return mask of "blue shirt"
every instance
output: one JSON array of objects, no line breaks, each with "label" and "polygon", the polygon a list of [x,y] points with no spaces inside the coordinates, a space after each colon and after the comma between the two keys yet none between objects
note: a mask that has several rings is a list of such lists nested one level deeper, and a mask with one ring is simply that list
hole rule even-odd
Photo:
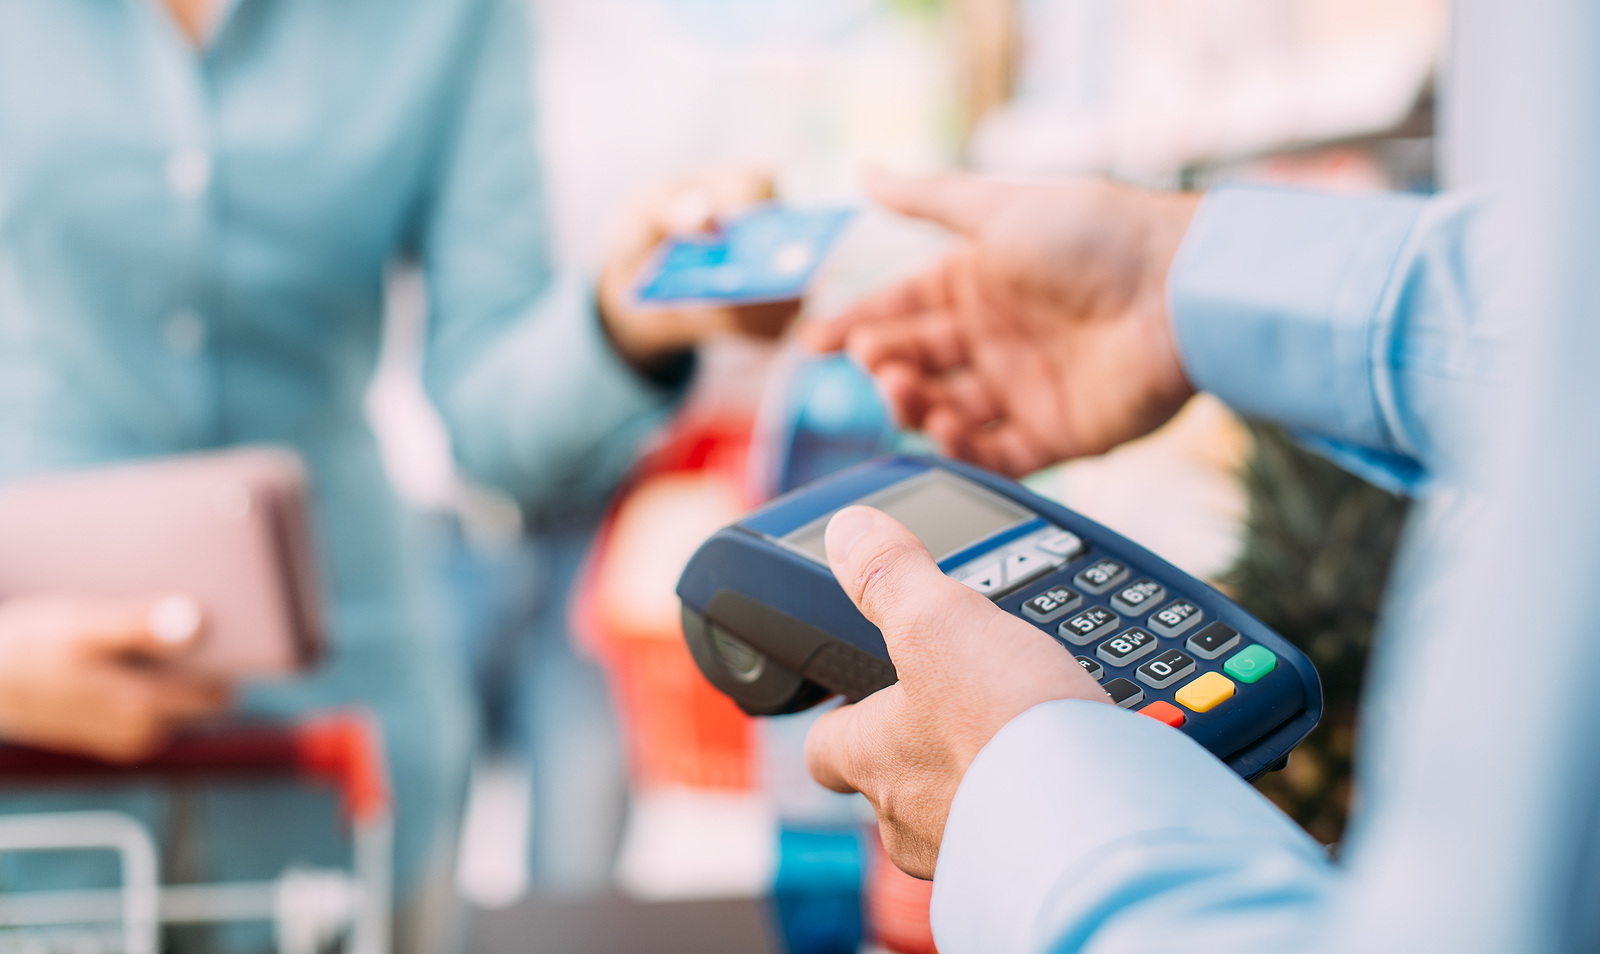
[{"label": "blue shirt", "polygon": [[1563,0],[1513,4],[1466,3],[1456,43],[1467,69],[1453,86],[1475,109],[1458,120],[1470,186],[1493,185],[1488,205],[1458,195],[1338,197],[1260,188],[1225,188],[1205,198],[1168,280],[1174,328],[1192,380],[1247,413],[1287,423],[1313,445],[1380,483],[1420,495],[1393,579],[1362,708],[1356,808],[1339,862],[1209,753],[1155,720],[1102,704],[1065,700],[1034,707],[999,731],[963,777],[945,829],[932,896],[935,936],[943,954],[1034,952],[1570,952],[1600,950],[1600,769],[1594,702],[1600,647],[1594,580],[1600,579],[1599,322],[1594,321],[1593,267],[1600,240],[1600,195],[1591,173],[1600,157],[1600,9]]},{"label": "blue shirt", "polygon": [[[1260,939],[1264,950],[1300,951],[1338,884],[1337,872],[1316,843],[1217,760],[1182,735],[1145,716],[1100,704],[1066,701],[1036,707],[1004,728],[975,760],[957,795],[943,842],[935,883],[935,925],[941,951],[1159,950],[1162,937],[1183,936],[1190,951]],[[1494,388],[1482,371],[1502,349],[1494,330],[1482,328],[1457,271],[1437,267],[1468,254],[1474,205],[1454,198],[1384,195],[1359,198],[1235,185],[1204,197],[1169,275],[1170,308],[1181,354],[1192,381],[1244,413],[1279,420],[1347,464],[1391,487],[1421,491],[1455,467],[1426,408],[1464,405]]]},{"label": "blue shirt", "polygon": [[609,348],[585,287],[552,273],[534,139],[526,26],[518,0],[240,0],[220,4],[223,16],[202,51],[192,47],[156,0],[8,0],[0,5],[0,480],[59,467],[257,442],[292,444],[309,462],[332,619],[333,650],[326,665],[304,681],[252,689],[242,704],[248,712],[285,714],[359,701],[381,714],[391,750],[400,810],[399,866],[411,871],[451,819],[467,751],[466,711],[418,570],[416,551],[363,416],[363,397],[378,354],[386,268],[412,257],[424,268],[430,305],[424,374],[466,472],[526,500],[555,501],[604,492],[673,395],[636,375]]}]

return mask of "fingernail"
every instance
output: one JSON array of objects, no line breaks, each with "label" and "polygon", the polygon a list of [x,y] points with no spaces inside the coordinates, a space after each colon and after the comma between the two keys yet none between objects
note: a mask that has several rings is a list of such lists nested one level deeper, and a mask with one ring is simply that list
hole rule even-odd
[{"label": "fingernail", "polygon": [[825,534],[825,546],[830,562],[842,563],[848,556],[854,544],[871,529],[874,523],[874,513],[866,507],[848,507],[835,514],[829,522]]},{"label": "fingernail", "polygon": [[186,596],[176,595],[160,599],[151,606],[147,618],[147,625],[151,633],[163,643],[177,645],[189,642],[199,634],[202,618],[201,609],[195,600]]}]

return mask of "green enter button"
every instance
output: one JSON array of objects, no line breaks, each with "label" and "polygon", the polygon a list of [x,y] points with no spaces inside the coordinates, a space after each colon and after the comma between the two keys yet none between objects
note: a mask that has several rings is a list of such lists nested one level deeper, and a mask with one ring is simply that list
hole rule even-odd
[{"label": "green enter button", "polygon": [[1277,667],[1277,658],[1274,653],[1260,645],[1251,645],[1230,658],[1223,667],[1226,674],[1239,682],[1247,684],[1254,683]]}]

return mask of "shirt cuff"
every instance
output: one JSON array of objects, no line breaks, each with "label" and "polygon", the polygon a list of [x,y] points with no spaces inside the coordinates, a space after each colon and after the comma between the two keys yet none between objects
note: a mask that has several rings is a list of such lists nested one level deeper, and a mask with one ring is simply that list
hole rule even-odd
[{"label": "shirt cuff", "polygon": [[1378,400],[1374,371],[1383,354],[1389,330],[1381,321],[1398,262],[1409,236],[1427,204],[1426,197],[1401,194],[1361,196],[1305,192],[1273,187],[1223,186],[1203,199],[1173,264],[1168,281],[1169,311],[1185,369],[1197,388],[1213,393],[1242,414],[1381,451],[1397,451]]},{"label": "shirt cuff", "polygon": [[1153,719],[1102,703],[1064,700],[1038,705],[1004,727],[982,750],[967,771],[952,804],[938,858],[932,901],[933,934],[942,954],[1042,952],[1068,933],[1081,937],[1122,907],[1163,889],[1163,846],[1223,841],[1286,849],[1319,866],[1325,859],[1318,845],[1225,765],[1185,735]]}]

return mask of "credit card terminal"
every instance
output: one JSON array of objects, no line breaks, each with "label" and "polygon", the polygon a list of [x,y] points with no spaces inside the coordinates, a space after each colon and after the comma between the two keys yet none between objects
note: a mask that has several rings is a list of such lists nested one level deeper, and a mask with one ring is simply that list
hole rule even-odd
[{"label": "credit card terminal", "polygon": [[897,681],[880,631],[856,609],[825,563],[824,534],[829,517],[848,504],[872,505],[903,523],[927,546],[944,572],[1047,633],[1099,681],[1117,705],[1144,713],[1188,734],[1248,779],[1279,766],[1321,718],[1321,680],[1308,657],[1218,591],[1122,536],[1003,477],[956,461],[892,455],[806,485],[763,506],[709,538],[689,561],[678,584],[685,635],[695,660],[710,681],[752,715],[797,712],[838,694],[853,702]]}]

